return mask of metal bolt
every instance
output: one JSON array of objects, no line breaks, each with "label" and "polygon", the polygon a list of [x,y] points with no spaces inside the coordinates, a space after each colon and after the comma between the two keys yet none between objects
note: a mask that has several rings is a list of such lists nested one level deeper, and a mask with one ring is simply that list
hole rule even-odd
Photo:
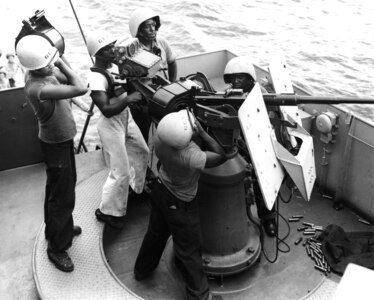
[{"label": "metal bolt", "polygon": [[252,253],[254,253],[256,251],[252,248],[254,247],[249,247],[247,250],[247,252]]}]

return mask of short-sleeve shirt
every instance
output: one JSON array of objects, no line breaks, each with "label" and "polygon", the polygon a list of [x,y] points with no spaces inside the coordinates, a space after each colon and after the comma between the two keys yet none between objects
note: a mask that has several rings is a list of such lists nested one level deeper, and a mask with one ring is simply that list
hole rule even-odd
[{"label": "short-sleeve shirt", "polygon": [[76,126],[71,107],[70,99],[52,100],[43,100],[39,98],[43,87],[46,85],[61,85],[54,75],[43,77],[34,76],[30,73],[24,89],[26,97],[32,108],[38,120],[39,130],[39,139],[47,143],[61,143],[73,139],[76,134]]},{"label": "short-sleeve shirt", "polygon": [[161,163],[161,166],[159,172],[159,177],[168,190],[175,196],[181,200],[188,202],[194,199],[197,193],[198,183],[201,171],[204,169],[206,162],[206,153],[200,149],[200,148],[196,143],[192,141],[183,149],[176,149],[169,146],[164,143],[162,143],[156,133],[154,142],[155,146],[155,152]]}]

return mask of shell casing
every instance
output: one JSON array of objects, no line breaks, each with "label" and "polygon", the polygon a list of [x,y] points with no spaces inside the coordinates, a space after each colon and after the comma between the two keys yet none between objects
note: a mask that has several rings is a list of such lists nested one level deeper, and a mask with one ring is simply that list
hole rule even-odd
[{"label": "shell casing", "polygon": [[358,219],[358,221],[362,223],[367,225],[371,225],[370,222],[367,221],[363,219]]},{"label": "shell casing", "polygon": [[299,219],[303,218],[303,215],[295,215],[291,217],[294,218],[299,218]]},{"label": "shell casing", "polygon": [[322,246],[312,241],[310,241],[309,244],[312,245],[318,249],[322,248],[320,247]]},{"label": "shell casing", "polygon": [[324,229],[320,227],[314,227],[316,226],[312,227],[314,229],[318,231],[323,231]]},{"label": "shell casing", "polygon": [[303,231],[309,227],[300,227],[296,229],[298,230],[296,231]]},{"label": "shell casing", "polygon": [[295,241],[295,245],[297,245],[301,242],[303,238],[301,237],[300,237]]},{"label": "shell casing", "polygon": [[303,234],[306,235],[315,235],[315,232],[310,232],[312,231],[306,232],[304,230]]},{"label": "shell casing", "polygon": [[314,265],[314,269],[315,268],[321,271],[326,272],[327,272],[327,269],[318,265]]},{"label": "shell casing", "polygon": [[312,245],[311,244],[311,249],[313,249],[313,251],[320,254],[321,255],[323,255],[323,253],[321,249],[317,248]]},{"label": "shell casing", "polygon": [[302,224],[310,227],[313,227],[315,225],[312,223],[306,222],[302,222]]},{"label": "shell casing", "polygon": [[288,221],[291,222],[297,222],[301,219],[297,218],[289,218]]},{"label": "shell casing", "polygon": [[318,247],[317,249],[314,245],[310,244],[310,249],[311,249],[315,252],[319,252]]},{"label": "shell casing", "polygon": [[317,249],[321,250],[322,248],[320,247],[322,246],[313,242],[311,242],[310,245],[312,245]]}]

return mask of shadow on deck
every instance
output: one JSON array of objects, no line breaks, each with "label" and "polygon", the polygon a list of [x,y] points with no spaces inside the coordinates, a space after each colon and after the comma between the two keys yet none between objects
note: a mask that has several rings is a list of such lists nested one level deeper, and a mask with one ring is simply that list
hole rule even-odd
[{"label": "shadow on deck", "polygon": [[[321,198],[318,193],[314,193],[309,203],[295,195],[289,204],[280,203],[280,214],[287,219],[293,215],[303,215],[304,217],[300,222],[290,223],[290,230],[284,220],[280,220],[279,238],[284,237],[289,230],[289,236],[284,240],[290,248],[289,253],[278,252],[278,257],[275,263],[270,263],[262,253],[260,261],[251,268],[239,274],[220,278],[210,278],[209,282],[211,291],[222,295],[224,299],[327,299],[331,299],[339,281],[340,277],[330,273],[326,275],[315,269],[312,261],[307,255],[302,242],[295,246],[294,242],[300,237],[306,238],[297,229],[303,221],[325,226],[332,223],[338,224],[349,231],[367,230],[363,224],[357,222],[358,217],[346,209],[339,211],[333,210],[331,201]],[[135,280],[133,274],[133,266],[144,235],[147,227],[147,217],[150,210],[149,203],[146,201],[130,202],[128,210],[128,225],[121,232],[107,227],[104,231],[104,251],[109,265],[120,281],[133,292],[145,299],[184,299],[184,291],[183,282],[173,263],[172,242],[169,242],[159,265],[152,277],[141,282]],[[273,260],[276,254],[275,248],[276,246],[275,239],[265,237],[264,248],[269,259]],[[288,250],[285,245],[280,244],[279,249]]]},{"label": "shadow on deck", "polygon": [[[105,226],[94,218],[94,212],[100,202],[101,190],[108,171],[102,166],[100,169],[88,171],[86,178],[79,183],[76,190],[77,198],[74,214],[75,222],[83,228],[83,234],[76,238],[69,252],[75,264],[75,271],[71,273],[64,273],[57,270],[46,256],[46,242],[44,238],[44,224],[40,229],[35,244],[33,259],[34,275],[40,297],[48,299],[84,298],[95,299],[185,299],[183,283],[173,264],[172,243],[169,242],[160,264],[153,276],[143,282],[137,282],[133,275],[133,266],[143,237],[147,227],[150,208],[147,200],[138,200],[130,199],[128,208],[127,225],[121,232]],[[224,299],[322,299],[331,299],[341,277],[330,273],[326,275],[314,269],[312,260],[307,256],[302,243],[295,245],[294,243],[302,234],[296,229],[301,226],[301,222],[290,223],[290,235],[284,240],[290,247],[289,253],[279,252],[275,263],[269,263],[262,253],[260,261],[248,270],[236,275],[225,277],[221,280],[214,278],[209,280],[211,291],[222,295]],[[331,201],[321,197],[315,190],[311,200],[307,202],[295,195],[289,204],[280,203],[280,214],[287,219],[293,215],[304,215],[303,221],[323,226],[333,223],[339,225],[347,231],[368,231],[368,226],[357,221],[359,217],[347,209],[337,211],[333,209]],[[265,238],[264,248],[270,260],[275,257],[275,239]],[[287,223],[280,219],[279,237],[284,237],[288,231]],[[285,245],[279,245],[281,249],[286,250]]]}]

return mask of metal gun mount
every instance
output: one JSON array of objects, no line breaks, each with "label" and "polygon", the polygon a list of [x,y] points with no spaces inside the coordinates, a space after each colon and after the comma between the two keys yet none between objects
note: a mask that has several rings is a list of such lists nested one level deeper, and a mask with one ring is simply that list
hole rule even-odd
[{"label": "metal gun mount", "polygon": [[279,106],[296,106],[300,104],[328,104],[357,103],[374,104],[374,99],[368,98],[336,97],[320,97],[278,94],[262,94],[258,83],[248,96],[236,90],[232,93],[222,92],[208,92],[203,90],[193,80],[183,79],[173,83],[166,83],[155,90],[149,86],[139,81],[133,81],[135,88],[141,92],[147,100],[150,114],[156,123],[166,114],[188,107],[192,109],[200,122],[209,128],[209,132],[222,146],[226,152],[232,152],[236,141],[240,136],[244,137],[253,164],[257,175],[266,204],[270,210],[273,206],[286,170],[297,186],[304,199],[308,200],[316,178],[315,173],[313,142],[311,136],[289,115],[281,123],[287,127],[289,136],[298,142],[292,152],[278,141],[268,115],[268,110],[275,109]]},{"label": "metal gun mount", "polygon": [[[237,116],[230,111],[225,113],[225,108],[229,106],[233,107],[236,112],[248,96],[241,90],[236,90],[232,93],[228,92],[210,92],[203,90],[193,81],[182,77],[178,82],[171,83],[166,80],[156,90],[139,81],[132,82],[136,89],[140,91],[146,99],[148,103],[151,116],[157,123],[165,114],[187,107],[192,108],[202,122],[206,125],[211,127],[233,129],[240,128],[239,121],[233,121]],[[312,96],[304,96],[293,94],[262,94],[263,100],[268,110],[272,107],[283,106],[296,106],[300,104],[341,104],[345,103],[354,104],[374,104],[374,98],[335,97],[330,97],[322,96],[318,97]],[[213,115],[219,116],[219,120],[211,116]],[[158,76],[153,80],[157,81]]]},{"label": "metal gun mount", "polygon": [[64,39],[60,32],[55,29],[48,21],[44,15],[45,14],[44,10],[37,10],[34,15],[28,21],[24,20],[22,21],[23,25],[22,29],[17,36],[15,40],[15,48],[22,37],[29,35],[37,35],[41,36],[45,38],[54,46],[59,50],[59,56],[63,55],[65,50],[65,44]]},{"label": "metal gun mount", "polygon": [[124,45],[118,46],[115,47],[115,58],[113,61],[114,64],[118,65],[119,71],[119,77],[122,79],[126,79],[153,78],[160,69],[161,58],[154,54],[141,48],[140,44],[138,39],[133,39],[126,41]]}]

